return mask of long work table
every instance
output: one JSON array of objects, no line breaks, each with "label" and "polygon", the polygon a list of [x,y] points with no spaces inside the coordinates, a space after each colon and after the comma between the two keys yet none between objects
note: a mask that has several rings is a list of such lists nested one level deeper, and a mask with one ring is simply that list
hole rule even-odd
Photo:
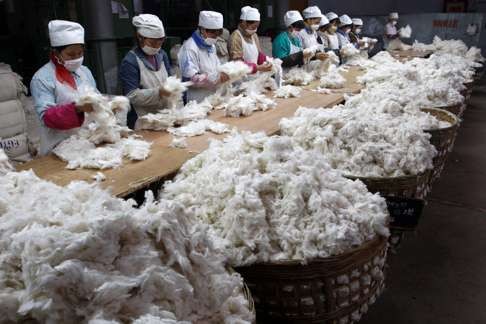
[{"label": "long work table", "polygon": [[[208,132],[200,136],[187,138],[188,147],[184,149],[173,148],[169,147],[173,137],[168,132],[144,131],[134,132],[152,143],[150,156],[144,161],[125,161],[121,168],[102,170],[82,169],[70,170],[66,168],[66,163],[58,158],[53,154],[38,158],[18,166],[17,170],[27,170],[31,169],[41,178],[62,186],[68,185],[71,181],[80,181],[93,182],[97,172],[102,172],[107,179],[100,183],[101,187],[109,189],[113,194],[119,197],[125,197],[175,174],[185,162],[207,148],[211,138],[222,139],[227,135],[218,135]],[[240,131],[265,132],[268,136],[279,132],[279,123],[282,118],[291,117],[299,107],[317,108],[322,107],[330,107],[344,102],[344,93],[358,93],[362,87],[357,83],[356,78],[364,72],[361,68],[351,67],[348,71],[342,73],[346,80],[345,87],[330,94],[320,94],[309,89],[304,89],[299,98],[275,99],[277,103],[276,108],[264,112],[258,111],[247,117],[234,118],[225,116],[223,111],[212,111],[208,118],[234,127]]]}]

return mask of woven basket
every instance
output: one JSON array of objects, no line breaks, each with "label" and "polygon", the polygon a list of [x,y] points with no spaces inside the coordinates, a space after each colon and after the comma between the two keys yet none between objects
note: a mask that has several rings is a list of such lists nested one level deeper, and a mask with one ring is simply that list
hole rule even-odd
[{"label": "woven basket", "polygon": [[260,264],[244,267],[235,268],[242,276],[252,293],[255,303],[258,323],[319,323],[324,324],[351,323],[359,321],[361,315],[367,312],[369,305],[373,304],[384,288],[384,270],[387,251],[387,242],[386,238],[378,237],[349,252],[338,256],[314,260],[304,266],[297,261],[285,261],[268,264]]},{"label": "woven basket", "polygon": [[465,108],[464,103],[457,103],[459,104],[449,106],[445,106],[433,107],[435,108],[445,110],[457,116],[457,117],[461,118],[463,114]]},{"label": "woven basket", "polygon": [[365,184],[371,193],[379,193],[383,196],[389,196],[424,199],[428,192],[428,182],[430,178],[430,170],[418,175],[394,177],[365,177],[345,176],[348,178],[354,180],[359,179]]},{"label": "woven basket", "polygon": [[446,128],[433,130],[424,130],[431,135],[430,143],[435,146],[435,147],[438,152],[433,161],[434,165],[434,169],[432,172],[429,185],[431,186],[433,182],[439,178],[449,154],[452,151],[459,126],[459,121],[457,117],[451,113],[447,111],[435,108],[425,108],[421,110],[432,115],[440,121],[446,121],[452,124],[452,126]]}]

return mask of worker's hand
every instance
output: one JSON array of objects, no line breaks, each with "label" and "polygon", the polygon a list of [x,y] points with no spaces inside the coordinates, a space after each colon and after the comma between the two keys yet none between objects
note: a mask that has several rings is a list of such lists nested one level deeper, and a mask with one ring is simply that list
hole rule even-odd
[{"label": "worker's hand", "polygon": [[230,77],[225,73],[221,72],[220,74],[219,83],[224,83],[230,80]]},{"label": "worker's hand", "polygon": [[165,97],[169,97],[171,94],[172,93],[163,88],[165,87],[160,87],[159,90],[159,97],[161,98]]},{"label": "worker's hand", "polygon": [[312,58],[314,55],[314,51],[308,48],[303,50],[303,55],[304,59],[307,59],[305,60]]},{"label": "worker's hand", "polygon": [[317,59],[322,61],[326,60],[329,56],[327,53],[323,52],[318,52],[317,54],[316,52],[316,57]]},{"label": "worker's hand", "polygon": [[257,71],[262,72],[268,72],[272,70],[272,64],[268,62],[266,62],[262,64],[257,66]]},{"label": "worker's hand", "polygon": [[89,103],[81,105],[76,105],[76,111],[79,113],[89,113],[93,111],[94,109],[93,110],[92,104],[87,104]]}]

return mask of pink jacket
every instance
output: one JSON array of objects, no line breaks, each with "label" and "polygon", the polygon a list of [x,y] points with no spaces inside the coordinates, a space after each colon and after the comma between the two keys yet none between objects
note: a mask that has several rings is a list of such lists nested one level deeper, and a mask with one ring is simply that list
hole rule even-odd
[{"label": "pink jacket", "polygon": [[43,115],[43,120],[46,126],[50,128],[61,130],[67,130],[79,127],[83,124],[84,120],[84,113],[79,113],[76,111],[76,107],[74,103],[52,106],[45,111]]}]

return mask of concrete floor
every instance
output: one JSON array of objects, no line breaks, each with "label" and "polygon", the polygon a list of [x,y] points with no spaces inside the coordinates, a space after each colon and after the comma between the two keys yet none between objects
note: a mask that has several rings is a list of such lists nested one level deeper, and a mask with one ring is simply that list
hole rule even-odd
[{"label": "concrete floor", "polygon": [[387,276],[387,289],[360,322],[364,324],[413,324],[417,323],[452,324],[465,324],[486,323],[486,85],[476,87],[462,122],[454,149],[450,156],[442,176],[435,184],[417,231],[408,235],[395,255],[390,255]]}]

